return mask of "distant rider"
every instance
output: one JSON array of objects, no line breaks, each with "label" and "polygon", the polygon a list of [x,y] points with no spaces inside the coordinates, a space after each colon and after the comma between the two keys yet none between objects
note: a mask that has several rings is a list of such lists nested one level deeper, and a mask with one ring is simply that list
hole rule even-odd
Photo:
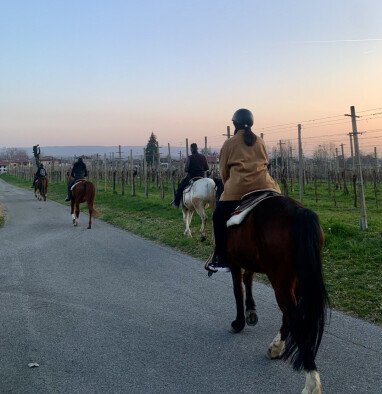
[{"label": "distant rider", "polygon": [[71,172],[71,176],[73,179],[72,181],[68,182],[67,199],[66,197],[65,201],[70,201],[72,198],[72,193],[71,188],[74,184],[76,182],[88,176],[88,173],[86,165],[83,161],[83,157],[79,157],[77,161],[74,164]]},{"label": "distant rider", "polygon": [[46,171],[43,164],[41,162],[36,173],[35,174],[33,182],[31,188],[34,188],[35,186],[35,184],[38,179],[46,177]]},{"label": "distant rider", "polygon": [[185,167],[186,177],[182,179],[175,194],[175,198],[171,203],[174,207],[178,208],[182,199],[184,189],[186,188],[192,178],[202,178],[205,176],[205,172],[209,170],[206,158],[203,154],[198,153],[198,148],[196,143],[192,143],[190,147],[192,153],[187,159]]}]

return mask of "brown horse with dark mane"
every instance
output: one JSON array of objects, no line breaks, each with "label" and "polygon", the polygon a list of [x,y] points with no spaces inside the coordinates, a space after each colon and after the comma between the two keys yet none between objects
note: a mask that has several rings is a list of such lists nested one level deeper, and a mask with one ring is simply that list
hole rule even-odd
[{"label": "brown horse with dark mane", "polygon": [[38,200],[42,200],[46,201],[46,197],[48,188],[48,181],[47,177],[40,177],[35,181],[34,186],[34,192],[35,196]]},{"label": "brown horse with dark mane", "polygon": [[[252,291],[252,284],[255,273],[265,273],[273,287],[277,302],[282,312],[282,324],[279,332],[270,344],[268,350],[268,356],[272,359],[280,358],[284,360],[290,359],[295,370],[304,370],[306,374],[306,381],[303,393],[321,393],[321,385],[315,362],[315,358],[320,345],[324,329],[328,299],[323,279],[321,257],[324,235],[317,216],[313,211],[305,208],[293,199],[279,195],[263,200],[240,223],[228,227],[228,259],[231,271],[237,311],[236,319],[230,324],[234,333],[244,330],[245,324],[254,325],[258,322]],[[244,302],[243,283],[245,290],[245,300]]]},{"label": "brown horse with dark mane", "polygon": [[[71,211],[73,225],[76,226],[78,225],[78,220],[80,212],[80,204],[86,202],[87,204],[89,215],[88,229],[91,229],[92,221],[92,217],[97,214],[97,212],[94,207],[94,203],[96,192],[95,187],[93,183],[84,179],[79,179],[81,180],[76,180],[72,188]],[[69,176],[68,177],[68,182],[74,179]]]}]

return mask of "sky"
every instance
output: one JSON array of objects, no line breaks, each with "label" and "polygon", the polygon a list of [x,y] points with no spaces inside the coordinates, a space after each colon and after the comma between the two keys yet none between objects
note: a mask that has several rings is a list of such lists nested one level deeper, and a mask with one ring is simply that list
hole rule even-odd
[{"label": "sky", "polygon": [[255,115],[254,133],[263,134],[269,148],[281,141],[297,142],[297,124],[301,122],[304,150],[308,151],[323,143],[345,144],[349,148],[348,134],[351,130],[351,119],[344,116],[354,105],[357,113],[361,149],[371,151],[375,145],[382,156],[382,2],[378,0],[306,0],[187,0],[0,0],[0,147],[55,146],[80,145],[145,145],[153,131],[160,145],[185,146],[185,139],[203,145],[207,136],[208,146],[221,147],[234,110],[248,107]]}]

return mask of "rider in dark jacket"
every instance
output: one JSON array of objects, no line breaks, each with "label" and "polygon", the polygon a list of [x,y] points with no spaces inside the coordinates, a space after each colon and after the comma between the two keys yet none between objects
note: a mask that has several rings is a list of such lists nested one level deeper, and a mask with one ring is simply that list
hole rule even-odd
[{"label": "rider in dark jacket", "polygon": [[86,165],[83,161],[82,157],[79,157],[77,161],[74,164],[71,173],[71,177],[74,179],[68,183],[68,193],[67,197],[64,201],[70,201],[72,197],[71,188],[74,184],[75,182],[88,176],[88,173]]},{"label": "rider in dark jacket", "polygon": [[31,188],[33,188],[37,179],[42,178],[46,176],[46,171],[43,164],[41,163],[38,168],[37,172],[35,174],[33,182]]},{"label": "rider in dark jacket", "polygon": [[192,178],[202,178],[205,176],[205,172],[209,170],[206,158],[203,154],[198,153],[198,148],[196,143],[192,143],[190,147],[192,153],[187,159],[185,167],[186,177],[182,179],[175,194],[175,198],[171,204],[175,207],[179,207],[183,195],[183,191],[187,186]]}]

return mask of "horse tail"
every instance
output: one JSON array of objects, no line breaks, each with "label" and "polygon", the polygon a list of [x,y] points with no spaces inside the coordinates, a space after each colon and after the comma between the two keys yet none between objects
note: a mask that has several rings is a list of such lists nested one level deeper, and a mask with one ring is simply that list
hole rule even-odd
[{"label": "horse tail", "polygon": [[283,359],[291,358],[294,370],[312,370],[316,369],[314,360],[321,342],[325,324],[328,298],[323,279],[321,256],[321,251],[323,236],[318,217],[312,210],[298,207],[294,218],[295,222],[292,234],[295,244],[296,262],[295,262],[297,281],[295,292],[295,304],[289,308],[288,324],[290,333],[286,340],[286,345]]}]

